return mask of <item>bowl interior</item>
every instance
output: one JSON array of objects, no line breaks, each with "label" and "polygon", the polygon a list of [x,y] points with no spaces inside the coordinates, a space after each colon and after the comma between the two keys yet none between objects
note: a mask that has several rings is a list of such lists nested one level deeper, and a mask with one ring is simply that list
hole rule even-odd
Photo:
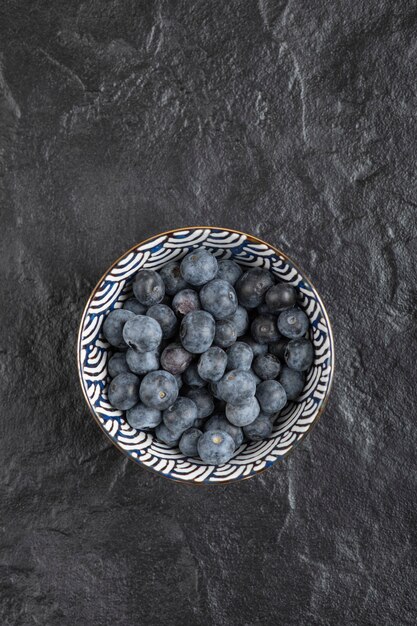
[{"label": "bowl interior", "polygon": [[[322,411],[330,388],[333,369],[333,341],[328,317],[317,293],[310,283],[284,254],[257,238],[231,230],[207,227],[168,232],[154,237],[128,251],[109,269],[91,294],[81,321],[78,344],[79,375],[86,400],[96,420],[114,444],[134,461],[173,480],[200,483],[222,483],[243,479],[258,473],[287,455],[311,429]],[[296,401],[288,404],[279,417],[269,439],[255,443],[241,445],[230,462],[222,466],[208,466],[198,459],[184,457],[177,448],[171,449],[159,442],[150,434],[132,429],[123,418],[123,413],[110,405],[107,396],[108,377],[107,362],[112,350],[102,335],[103,321],[110,310],[121,307],[124,301],[132,295],[132,281],[137,271],[142,268],[159,269],[170,260],[179,260],[194,248],[205,246],[220,259],[233,259],[247,267],[265,267],[281,280],[297,287],[301,296],[300,305],[310,319],[310,335],[315,351],[314,363],[307,375],[306,384],[302,394]]]}]

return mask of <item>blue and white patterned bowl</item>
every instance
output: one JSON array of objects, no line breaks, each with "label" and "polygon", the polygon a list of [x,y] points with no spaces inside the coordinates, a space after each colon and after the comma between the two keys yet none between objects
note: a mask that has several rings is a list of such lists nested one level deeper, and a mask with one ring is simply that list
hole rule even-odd
[{"label": "blue and white patterned bowl", "polygon": [[[251,235],[218,227],[192,227],[185,230],[175,230],[157,235],[131,248],[111,266],[94,289],[87,303],[81,321],[78,340],[78,365],[81,384],[88,405],[96,421],[115,446],[138,464],[170,479],[190,484],[223,484],[248,478],[261,472],[288,455],[311,430],[324,409],[331,386],[334,364],[334,348],[331,328],[326,311],[316,290],[290,259],[277,249]],[[310,334],[315,350],[314,364],[308,373],[305,387],[300,398],[286,407],[275,424],[273,432],[267,440],[240,447],[230,462],[222,466],[208,466],[198,459],[185,457],[178,449],[171,449],[155,440],[151,434],[135,430],[127,424],[121,411],[112,408],[107,398],[109,345],[103,337],[102,330],[104,319],[110,310],[121,307],[124,301],[131,296],[133,277],[140,268],[158,269],[173,259],[179,260],[193,249],[205,246],[219,258],[232,258],[247,267],[259,266],[266,268],[284,281],[297,287],[302,295],[301,306],[309,317],[311,325]]]}]

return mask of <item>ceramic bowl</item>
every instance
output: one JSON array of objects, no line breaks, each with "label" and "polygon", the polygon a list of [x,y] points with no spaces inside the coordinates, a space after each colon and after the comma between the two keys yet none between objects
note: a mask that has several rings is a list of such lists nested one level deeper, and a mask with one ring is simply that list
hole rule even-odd
[{"label": "ceramic bowl", "polygon": [[[89,298],[82,316],[78,339],[78,367],[82,389],[87,403],[96,422],[115,446],[137,464],[175,481],[190,484],[224,484],[252,477],[286,457],[312,429],[324,409],[331,386],[334,364],[334,350],[332,333],[328,317],[318,293],[304,274],[285,254],[266,242],[245,233],[218,227],[192,227],[162,233],[134,246],[114,262],[95,287]],[[123,418],[122,412],[113,408],[106,397],[109,380],[107,365],[111,350],[102,333],[104,319],[110,310],[121,307],[124,301],[132,295],[132,281],[138,269],[149,268],[157,270],[172,259],[179,260],[193,249],[204,246],[221,259],[234,259],[243,266],[267,268],[281,280],[297,287],[301,295],[301,306],[310,319],[310,337],[314,345],[315,355],[314,362],[307,376],[304,390],[297,401],[289,403],[280,415],[269,438],[260,442],[242,445],[227,464],[220,466],[208,466],[198,459],[185,457],[177,448],[171,449],[159,442],[150,434],[131,428]]]}]

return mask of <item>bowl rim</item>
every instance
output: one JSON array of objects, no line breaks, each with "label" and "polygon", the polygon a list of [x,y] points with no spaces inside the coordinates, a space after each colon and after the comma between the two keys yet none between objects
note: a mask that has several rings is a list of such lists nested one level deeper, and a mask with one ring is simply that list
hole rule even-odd
[{"label": "bowl rim", "polygon": [[[258,237],[239,230],[223,226],[199,226],[195,225],[166,230],[153,235],[135,244],[121,254],[106,270],[101,276],[90,294],[83,309],[77,335],[77,364],[78,376],[82,392],[87,405],[92,416],[106,437],[121,454],[135,464],[155,475],[162,477],[169,481],[181,484],[202,487],[208,487],[228,485],[240,482],[258,476],[272,467],[279,461],[286,459],[313,430],[321,417],[327,405],[333,384],[335,368],[335,356],[333,330],[327,310],[318,291],[308,275],[290,257],[279,248]],[[110,435],[99,420],[87,396],[83,380],[80,356],[81,352],[81,337],[85,318],[91,303],[104,279],[124,257],[138,248],[160,237],[171,235],[178,232],[200,230],[215,230],[226,231],[244,236],[253,243],[265,245],[280,256],[289,261],[300,274],[305,277],[312,289],[320,305],[327,324],[331,358],[329,382],[326,394],[314,419],[309,428],[287,452],[278,458],[270,465],[248,475],[216,483],[197,482],[193,480],[186,481],[168,476],[141,463],[139,459],[132,458]]]}]

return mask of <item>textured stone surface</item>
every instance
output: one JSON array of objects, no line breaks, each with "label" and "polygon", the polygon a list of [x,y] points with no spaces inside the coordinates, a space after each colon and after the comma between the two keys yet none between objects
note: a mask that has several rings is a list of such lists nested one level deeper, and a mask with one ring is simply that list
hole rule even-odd
[{"label": "textured stone surface", "polygon": [[[416,623],[416,341],[417,199],[416,158],[416,6],[413,2],[264,0],[146,2],[93,0],[66,2],[9,0],[0,7],[0,158],[1,252],[0,623],[4,626],[125,625],[129,624],[215,626],[381,624],[392,626]],[[90,418],[79,388],[75,362],[75,337],[83,305],[102,272],[130,245],[164,229],[202,223],[228,226],[254,233],[281,247],[298,261],[320,290],[333,321],[338,361],[332,397],[319,426],[286,462],[247,482],[216,488],[182,487],[139,469],[114,450]]]}]

